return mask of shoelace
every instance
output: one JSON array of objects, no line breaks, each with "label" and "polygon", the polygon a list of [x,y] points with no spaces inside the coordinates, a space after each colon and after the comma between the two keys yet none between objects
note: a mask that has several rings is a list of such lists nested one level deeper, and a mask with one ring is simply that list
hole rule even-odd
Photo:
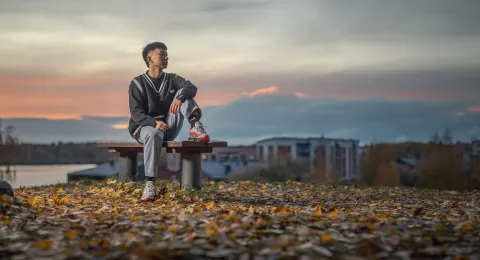
[{"label": "shoelace", "polygon": [[201,123],[197,123],[196,126],[197,129],[203,132],[205,132],[205,128],[207,128],[207,126],[205,126]]},{"label": "shoelace", "polygon": [[155,188],[154,185],[146,185],[146,189],[144,191],[145,196],[147,193],[150,194],[151,194],[155,192]]}]

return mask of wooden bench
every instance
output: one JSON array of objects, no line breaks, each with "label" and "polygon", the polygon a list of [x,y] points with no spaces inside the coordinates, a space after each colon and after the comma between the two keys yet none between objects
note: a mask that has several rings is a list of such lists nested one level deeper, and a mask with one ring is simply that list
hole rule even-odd
[{"label": "wooden bench", "polygon": [[[214,147],[227,147],[227,142],[221,141],[213,141],[208,143],[189,141],[164,141],[162,147],[165,147],[167,153],[181,153],[181,171],[180,186],[183,189],[189,186],[197,189],[201,189],[201,165],[202,161],[201,156],[202,153],[211,153]],[[120,157],[119,161],[120,165],[119,176],[120,180],[125,181],[135,181],[137,174],[137,157],[139,153],[143,153],[143,145],[136,142],[98,142],[96,147],[108,148],[109,152],[116,152],[120,153]]]}]

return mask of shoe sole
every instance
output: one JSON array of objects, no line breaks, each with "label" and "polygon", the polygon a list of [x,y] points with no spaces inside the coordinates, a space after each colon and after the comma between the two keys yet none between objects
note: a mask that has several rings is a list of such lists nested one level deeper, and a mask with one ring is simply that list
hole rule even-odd
[{"label": "shoe sole", "polygon": [[195,133],[189,132],[189,136],[190,135],[188,140],[190,141],[203,142],[209,142],[210,140],[210,139],[209,135],[205,135],[204,137],[197,137],[199,136]]},{"label": "shoe sole", "polygon": [[189,137],[188,141],[200,142],[204,142],[208,143],[210,140],[210,139],[207,135],[207,137],[200,138],[194,137]]}]

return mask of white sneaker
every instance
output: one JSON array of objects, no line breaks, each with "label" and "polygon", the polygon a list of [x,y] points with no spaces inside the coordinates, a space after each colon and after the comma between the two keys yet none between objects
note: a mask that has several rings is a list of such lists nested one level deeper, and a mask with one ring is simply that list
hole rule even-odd
[{"label": "white sneaker", "polygon": [[154,182],[152,181],[147,181],[144,189],[142,195],[141,200],[144,202],[151,202],[155,200],[156,198]]}]

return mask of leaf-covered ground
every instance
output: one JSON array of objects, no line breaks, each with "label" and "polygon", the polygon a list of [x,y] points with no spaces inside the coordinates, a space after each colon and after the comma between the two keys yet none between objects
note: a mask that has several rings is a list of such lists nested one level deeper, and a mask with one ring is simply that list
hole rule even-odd
[{"label": "leaf-covered ground", "polygon": [[0,198],[0,258],[17,259],[156,259],[202,259],[206,258],[255,259],[382,259],[480,259],[480,192],[461,193],[445,191],[431,191],[397,188],[358,188],[351,186],[319,185],[293,182],[274,184],[243,182],[205,183],[201,192],[187,191],[178,191],[178,182],[158,182],[157,186],[162,197],[154,203],[145,204],[138,201],[143,183],[121,183],[112,180],[99,183],[78,183],[15,190],[17,202],[5,196]]}]

